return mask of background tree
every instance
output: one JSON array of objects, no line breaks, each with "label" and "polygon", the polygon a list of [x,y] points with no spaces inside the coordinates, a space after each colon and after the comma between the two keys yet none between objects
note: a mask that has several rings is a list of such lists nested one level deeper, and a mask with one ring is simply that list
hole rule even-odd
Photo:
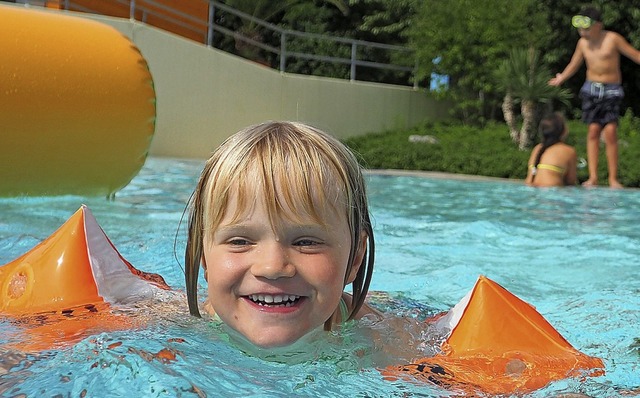
[{"label": "background tree", "polygon": [[[278,48],[280,44],[280,36],[269,29],[252,20],[218,13],[216,23],[236,33],[239,36],[234,38],[234,49],[230,51],[251,60],[273,66],[277,64],[274,55],[260,48],[256,43],[263,44]],[[281,26],[287,11],[298,8],[301,6],[317,10],[327,6],[333,7],[336,11],[344,15],[349,14],[349,7],[345,0],[323,0],[316,3],[311,0],[222,0],[221,2],[233,8],[254,18],[277,26]],[[229,51],[229,37],[222,39],[216,47]],[[319,19],[316,13],[313,20]]]},{"label": "background tree", "polygon": [[[512,140],[517,144],[520,150],[525,150],[530,146],[537,132],[537,127],[545,107],[549,108],[555,98],[567,105],[571,94],[568,89],[551,86],[547,83],[552,75],[550,71],[540,60],[539,52],[532,48],[527,49],[512,49],[507,60],[502,63],[496,72],[496,76],[498,80],[498,86],[504,93],[504,98],[502,104],[503,115],[509,129]],[[515,106],[520,103],[520,117],[518,117]]]},{"label": "background tree", "polygon": [[[347,14],[335,7],[328,7],[317,1],[303,1],[287,10],[282,19],[282,26],[288,29],[352,39],[402,46],[407,46],[407,37],[405,33],[415,9],[416,0],[349,0]],[[351,45],[304,38],[292,38],[287,45],[290,50],[349,59],[351,55]],[[287,60],[287,71],[296,73],[315,74],[345,78],[349,77],[349,64],[330,64],[320,61],[297,59]],[[358,47],[358,60],[385,63],[391,63],[412,67],[416,64],[413,52],[394,52],[381,49]],[[403,84],[411,84],[412,73],[374,68],[359,67],[357,72],[358,80]]]},{"label": "background tree", "polygon": [[[349,0],[353,24],[357,27],[355,34],[358,39],[368,41],[408,47],[408,30],[411,25],[412,17],[415,13],[418,6],[418,0]],[[367,53],[363,54],[363,58],[370,61],[390,63],[407,66],[412,68],[416,66],[415,52],[394,52],[370,49]],[[366,75],[365,80],[404,84],[413,83],[413,74],[408,72],[404,73],[391,70],[377,69],[365,70]]]},{"label": "background tree", "polygon": [[[318,4],[312,1],[304,1],[288,9],[284,14],[281,21],[281,27],[291,30],[317,34],[341,37],[351,37],[355,28],[343,22],[351,15],[351,9],[345,14],[338,9],[327,4]],[[323,40],[312,39],[292,36],[287,39],[287,50],[292,52],[311,53],[320,56],[328,56],[344,58],[350,58],[350,46]],[[349,78],[349,65],[337,63],[330,63],[318,60],[308,60],[294,57],[287,59],[286,72],[342,78]]]},{"label": "background tree", "polygon": [[[417,53],[420,77],[426,77],[433,73],[448,75],[450,79],[449,95],[454,102],[457,116],[466,122],[481,122],[499,117],[498,113],[502,95],[498,93],[494,73],[512,48],[543,48],[546,44],[548,29],[546,14],[539,8],[537,0],[511,0],[506,7],[505,2],[500,0],[424,0],[419,4],[410,33],[410,43]],[[440,62],[435,64],[431,61],[440,57]]]},{"label": "background tree", "polygon": [[[404,32],[410,23],[417,0],[220,0],[225,4],[246,14],[284,29],[334,37],[375,42],[400,46],[407,46],[407,38]],[[214,47],[278,68],[280,61],[276,53],[256,46],[255,42],[275,48],[281,48],[280,34],[249,20],[218,10],[215,14],[215,24],[235,33],[235,38],[228,34],[214,35]],[[287,35],[286,48],[289,53],[304,53],[327,57],[351,59],[351,44],[321,39]],[[286,72],[342,78],[350,78],[350,65],[344,63],[288,57],[286,63]],[[408,66],[412,68],[416,64],[412,51],[402,52],[358,46],[358,60]],[[411,72],[360,66],[357,71],[357,80],[402,84],[411,84],[413,77]]]}]

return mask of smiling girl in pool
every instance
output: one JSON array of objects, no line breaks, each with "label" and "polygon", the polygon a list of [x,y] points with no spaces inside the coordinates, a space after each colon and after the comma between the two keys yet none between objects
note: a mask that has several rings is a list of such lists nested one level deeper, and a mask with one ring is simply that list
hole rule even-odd
[{"label": "smiling girl in pool", "polygon": [[[271,122],[250,127],[235,134],[222,144],[206,163],[190,204],[189,234],[186,252],[186,283],[190,313],[200,316],[197,295],[197,280],[201,264],[208,284],[208,298],[205,304],[206,311],[217,316],[226,324],[256,346],[266,348],[287,346],[322,326],[328,331],[348,319],[356,319],[375,311],[364,303],[373,270],[373,253],[374,241],[367,203],[364,180],[356,157],[340,142],[322,131],[303,124],[290,122]],[[352,295],[344,292],[346,285],[352,285]]]}]

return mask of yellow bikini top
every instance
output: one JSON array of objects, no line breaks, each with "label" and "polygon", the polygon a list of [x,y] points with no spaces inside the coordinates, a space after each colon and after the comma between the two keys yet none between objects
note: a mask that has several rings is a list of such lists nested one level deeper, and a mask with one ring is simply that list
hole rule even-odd
[{"label": "yellow bikini top", "polygon": [[529,165],[529,167],[532,171],[532,175],[536,175],[537,169],[543,169],[552,171],[556,172],[560,174],[564,174],[565,173],[565,169],[561,167],[553,165],[541,163],[537,165],[537,167],[534,165]]}]

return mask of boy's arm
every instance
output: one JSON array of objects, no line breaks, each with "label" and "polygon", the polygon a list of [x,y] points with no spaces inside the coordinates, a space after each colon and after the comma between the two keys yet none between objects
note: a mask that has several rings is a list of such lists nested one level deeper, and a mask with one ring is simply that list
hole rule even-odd
[{"label": "boy's arm", "polygon": [[549,80],[548,84],[554,86],[559,86],[567,80],[576,73],[584,61],[584,57],[580,46],[582,38],[580,39],[577,44],[573,55],[570,61],[563,71],[562,73],[558,73],[555,77]]},{"label": "boy's arm", "polygon": [[625,38],[620,35],[616,34],[616,44],[619,52],[637,64],[640,64],[640,52],[632,46],[630,44]]}]

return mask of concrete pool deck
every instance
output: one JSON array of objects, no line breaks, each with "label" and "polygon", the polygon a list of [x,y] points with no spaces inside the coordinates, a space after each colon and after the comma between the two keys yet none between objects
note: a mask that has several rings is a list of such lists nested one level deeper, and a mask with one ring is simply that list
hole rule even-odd
[{"label": "concrete pool deck", "polygon": [[411,170],[389,169],[364,169],[365,174],[385,175],[392,176],[409,176],[433,178],[466,181],[494,181],[523,184],[525,180],[475,175],[461,174],[442,172],[431,171]]},{"label": "concrete pool deck", "polygon": [[[516,179],[486,176],[450,173],[446,172],[411,170],[389,169],[365,169],[363,173],[370,175],[407,176],[444,179],[463,181],[491,182],[501,182],[519,184],[524,185],[524,180],[520,179]],[[595,187],[584,187],[578,184],[574,187],[588,190],[595,189],[610,189],[607,185],[599,185]],[[620,189],[611,189],[613,190],[631,190],[636,191],[640,190],[640,187],[624,187]],[[565,188],[563,187],[552,187],[555,188]]]}]

